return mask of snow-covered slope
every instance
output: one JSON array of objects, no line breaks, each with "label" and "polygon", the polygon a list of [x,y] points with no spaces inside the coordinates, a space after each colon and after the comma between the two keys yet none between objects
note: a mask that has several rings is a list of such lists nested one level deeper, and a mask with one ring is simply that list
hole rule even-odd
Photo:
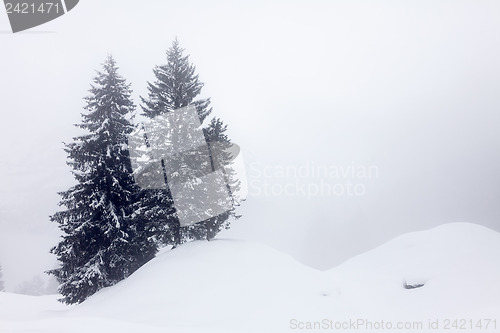
[{"label": "snow-covered slope", "polygon": [[[500,331],[500,234],[487,228],[465,223],[447,224],[427,231],[403,235],[365,254],[356,257],[335,268],[325,272],[314,270],[297,262],[290,257],[265,246],[234,240],[220,240],[187,244],[173,251],[163,253],[125,280],[115,286],[101,291],[80,305],[68,307],[56,303],[56,296],[32,297],[0,293],[0,332],[7,332],[275,332],[296,331],[309,325],[346,325],[342,331],[366,330],[365,326],[353,326],[352,322],[359,320],[361,325],[392,325],[421,323],[422,327],[413,326],[415,331],[429,331],[429,321],[435,326],[436,321],[443,332],[448,319],[452,329],[453,319],[466,320],[467,332],[473,331],[468,325],[482,319],[484,333],[485,319],[496,320],[496,329]],[[413,285],[423,284],[421,288],[405,289]],[[491,322],[488,331],[495,331]]]},{"label": "snow-covered slope", "polygon": [[[471,314],[483,308],[494,307],[500,308],[500,233],[481,226],[467,223],[454,223],[445,225],[426,231],[405,234],[377,248],[349,260],[337,268],[328,271],[329,280],[340,287],[345,298],[354,303],[359,310],[366,314],[397,315],[412,317],[419,316],[427,318],[441,317],[448,318],[461,314]],[[424,284],[421,288],[405,289],[404,285],[415,286]],[[500,316],[500,311],[495,312]]]}]

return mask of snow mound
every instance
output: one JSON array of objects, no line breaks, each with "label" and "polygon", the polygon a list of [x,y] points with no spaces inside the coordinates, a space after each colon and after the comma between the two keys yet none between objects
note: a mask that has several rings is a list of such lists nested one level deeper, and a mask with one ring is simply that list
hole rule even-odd
[{"label": "snow mound", "polygon": [[[179,327],[186,326],[209,327],[213,324],[230,329],[236,327],[257,329],[262,323],[276,320],[279,316],[278,309],[287,309],[284,314],[294,309],[306,312],[308,304],[313,305],[318,295],[310,292],[310,286],[322,273],[299,263],[289,256],[262,245],[233,240],[216,240],[209,242],[195,242],[184,245],[172,251],[161,254],[127,279],[113,287],[103,290],[74,309],[71,314],[78,316],[91,316],[97,313],[108,318],[124,319],[161,325],[167,323]],[[286,324],[287,316],[283,318]]]},{"label": "snow mound", "polygon": [[[422,323],[422,328],[414,331],[425,331],[429,322],[439,320],[439,328],[444,330],[445,320],[457,319],[472,320],[495,319],[500,330],[500,233],[473,224],[453,223],[426,231],[403,235],[373,250],[358,256],[333,269],[323,272],[306,267],[288,256],[265,246],[236,240],[220,240],[187,244],[159,255],[128,278],[115,286],[102,290],[80,305],[68,307],[55,303],[55,297],[31,297],[0,293],[0,332],[89,332],[289,332],[319,324],[353,321],[360,319],[396,323],[404,320]],[[364,327],[351,327],[337,331],[371,330]],[[372,329],[378,331],[393,331],[393,329]]]},{"label": "snow mound", "polygon": [[[363,313],[412,317],[418,316],[428,318],[457,316],[461,318],[482,309],[500,306],[500,233],[478,225],[467,223],[453,223],[443,225],[429,230],[402,235],[377,248],[349,260],[340,266],[328,272],[330,279],[343,290],[343,295]],[[485,317],[492,311],[485,310]]]}]

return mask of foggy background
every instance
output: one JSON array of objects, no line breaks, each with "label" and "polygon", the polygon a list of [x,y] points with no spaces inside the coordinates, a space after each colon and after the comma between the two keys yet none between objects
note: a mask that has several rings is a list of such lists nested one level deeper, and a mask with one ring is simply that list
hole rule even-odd
[{"label": "foggy background", "polygon": [[[145,82],[154,80],[152,67],[166,62],[165,52],[177,36],[204,83],[203,97],[211,97],[214,114],[228,124],[229,137],[242,148],[250,194],[240,211],[244,216],[218,237],[236,237],[265,243],[289,254],[305,264],[320,269],[331,268],[402,233],[430,228],[445,223],[463,221],[481,224],[500,231],[500,130],[500,41],[500,3],[496,1],[254,1],[248,3],[189,1],[112,1],[82,0],[72,11],[58,19],[23,33],[12,34],[5,11],[0,10],[0,108],[1,112],[0,261],[8,290],[57,264],[49,249],[58,242],[58,228],[48,217],[58,210],[59,192],[74,184],[62,145],[80,132],[72,124],[79,123],[90,82],[109,52],[117,59],[121,74],[131,83],[136,103],[147,94]],[[376,167],[376,177],[315,177],[308,173],[296,180],[290,173],[283,176],[272,173],[283,168],[298,170],[306,165],[316,168]],[[364,194],[352,196],[293,192],[293,185],[344,184],[348,181],[363,187]],[[263,191],[267,185],[278,191],[288,186],[287,194],[275,195]]]}]

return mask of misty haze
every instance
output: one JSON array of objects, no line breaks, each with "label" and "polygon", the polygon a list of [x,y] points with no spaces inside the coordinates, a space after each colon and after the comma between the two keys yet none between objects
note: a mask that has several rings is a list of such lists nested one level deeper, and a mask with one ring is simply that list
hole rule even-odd
[{"label": "misty haze", "polygon": [[[0,332],[27,331],[53,332],[55,327],[76,333],[83,324],[103,332],[171,331],[178,332],[271,332],[334,329],[335,323],[364,318],[402,324],[399,331],[446,331],[446,318],[464,319],[466,331],[480,330],[488,319],[489,331],[500,328],[500,98],[500,3],[493,1],[291,1],[215,2],[109,1],[85,0],[57,19],[22,32],[12,33],[7,13],[0,9],[1,157],[2,179],[0,209]],[[158,119],[165,114],[180,115],[178,121],[163,126]],[[142,179],[162,184],[153,189],[137,181],[140,170]],[[150,143],[160,138],[166,148],[160,153]],[[137,147],[127,141],[131,133],[139,133]],[[178,110],[194,111],[195,124]]]}]

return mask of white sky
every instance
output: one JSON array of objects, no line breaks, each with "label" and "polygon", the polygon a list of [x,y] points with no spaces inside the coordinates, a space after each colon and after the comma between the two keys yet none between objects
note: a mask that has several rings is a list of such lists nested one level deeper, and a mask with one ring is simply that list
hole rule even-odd
[{"label": "white sky", "polygon": [[[165,51],[176,36],[190,55],[205,86],[203,95],[212,97],[214,112],[228,124],[230,136],[243,150],[251,193],[241,211],[244,215],[223,237],[247,238],[269,244],[316,268],[326,269],[402,233],[456,221],[469,221],[500,230],[500,130],[500,61],[500,1],[254,1],[246,3],[223,1],[208,2],[200,1],[112,1],[82,0],[69,14],[25,33],[11,34],[6,13],[0,10],[0,134],[2,183],[0,189],[0,261],[9,290],[55,263],[47,250],[57,242],[57,229],[47,217],[57,210],[58,192],[73,184],[60,141],[69,141],[78,131],[71,125],[80,121],[80,113],[93,75],[109,52],[116,57],[122,73],[132,85],[136,102],[146,94],[146,81],[153,81],[152,66],[165,62]],[[363,185],[367,193],[360,197],[320,195],[309,198],[300,193],[290,196],[256,195],[264,181],[276,187],[296,182],[293,178],[257,177],[257,170],[293,169],[307,164],[332,167],[377,166],[377,178],[353,180]],[[321,179],[304,178],[300,184],[318,184]],[[342,182],[346,179],[322,179],[328,182]]]}]

